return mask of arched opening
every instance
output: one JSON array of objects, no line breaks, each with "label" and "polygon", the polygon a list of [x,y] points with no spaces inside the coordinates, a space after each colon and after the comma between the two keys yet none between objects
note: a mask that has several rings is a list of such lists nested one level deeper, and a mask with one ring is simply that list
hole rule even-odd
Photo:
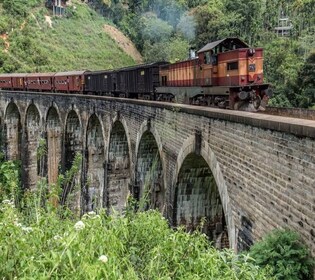
[{"label": "arched opening", "polygon": [[10,160],[20,160],[21,158],[21,148],[22,130],[21,119],[19,111],[17,106],[15,103],[11,102],[8,106],[6,112],[4,128],[5,143],[5,154],[7,159]]},{"label": "arched opening", "polygon": [[136,178],[135,180],[136,184],[134,188],[134,195],[136,199],[144,199],[147,206],[147,208],[159,209],[162,213],[164,206],[164,199],[165,193],[163,175],[162,164],[156,140],[151,132],[146,131],[141,138],[140,143],[138,148],[136,170]]},{"label": "arched opening", "polygon": [[86,188],[86,210],[89,211],[95,210],[100,207],[102,207],[102,202],[104,187],[104,163],[105,159],[104,154],[104,141],[102,132],[102,128],[98,118],[95,114],[90,118],[87,129],[86,150],[86,180],[85,184]]},{"label": "arched opening", "polygon": [[34,104],[31,104],[28,109],[26,114],[25,129],[25,141],[26,147],[24,168],[25,172],[25,186],[29,188],[34,188],[38,180],[38,176],[42,173],[41,169],[45,167],[40,165],[38,159],[38,150],[41,138],[40,131],[40,116],[39,112],[37,108]]},{"label": "arched opening", "polygon": [[191,231],[201,227],[203,232],[207,235],[217,248],[228,248],[229,246],[228,232],[224,213],[219,191],[213,175],[207,163],[202,156],[191,153],[185,159],[179,171],[175,192],[173,222],[175,226],[184,225],[188,231]]},{"label": "arched opening", "polygon": [[[64,149],[64,163],[65,171],[69,171],[73,165],[76,154],[82,154],[81,126],[79,118],[76,112],[73,110],[68,113],[66,124],[65,132]],[[81,191],[81,183],[80,176],[81,174],[80,171],[72,178],[72,182],[67,184],[62,187],[64,187],[61,199],[61,204],[66,205],[71,209],[75,211],[79,210],[80,205]],[[79,169],[81,171],[81,165]]]},{"label": "arched opening", "polygon": [[81,127],[80,123],[79,118],[76,112],[72,110],[68,115],[66,123],[65,140],[65,169],[68,170],[71,168],[76,153],[81,153],[82,149],[81,136]]},{"label": "arched opening", "polygon": [[60,119],[57,110],[53,107],[51,107],[48,112],[47,117],[46,123],[47,141],[47,175],[49,184],[56,183],[58,176],[60,167],[61,157],[61,148],[62,138],[61,134],[62,134]]},{"label": "arched opening", "polygon": [[129,192],[130,174],[130,163],[128,142],[126,133],[124,128],[121,122],[117,121],[114,125],[110,137],[108,158],[107,171],[107,193],[106,198],[107,202],[107,206],[110,210],[112,208],[116,211],[121,212],[124,210]]}]

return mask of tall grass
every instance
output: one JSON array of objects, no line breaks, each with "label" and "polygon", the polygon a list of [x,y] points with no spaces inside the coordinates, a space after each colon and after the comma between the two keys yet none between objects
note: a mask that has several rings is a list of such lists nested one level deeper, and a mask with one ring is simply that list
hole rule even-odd
[{"label": "tall grass", "polygon": [[6,200],[1,203],[0,210],[0,278],[6,279],[169,279],[270,279],[264,271],[255,266],[250,258],[245,255],[236,255],[231,251],[218,251],[211,247],[206,237],[200,233],[188,234],[182,229],[174,231],[169,227],[167,221],[156,211],[129,213],[125,216],[108,216],[102,210],[97,214],[92,212],[84,215],[79,219],[60,217],[56,211],[40,208],[36,219],[31,219],[17,209],[12,201]]},{"label": "tall grass", "polygon": [[[71,196],[61,194],[70,189],[75,190],[72,185],[80,165],[81,157],[76,156],[73,166],[64,176],[60,176],[56,185],[48,186],[45,179],[39,180],[35,190],[26,191],[18,197],[14,195],[18,185],[18,178],[14,164],[1,163],[0,168],[0,178],[3,182],[1,186],[0,221],[0,279],[7,279],[229,279],[270,279],[266,270],[259,269],[248,255],[237,255],[230,250],[218,251],[212,247],[205,235],[197,231],[192,234],[188,234],[181,228],[175,231],[169,227],[168,221],[157,211],[135,212],[132,199],[124,215],[107,215],[105,209],[99,209],[98,213],[90,212],[81,216],[76,212],[72,212],[66,207]],[[45,155],[44,144],[38,151],[39,162]],[[10,185],[7,189],[3,188],[6,184]],[[63,198],[55,203],[59,197]]]}]

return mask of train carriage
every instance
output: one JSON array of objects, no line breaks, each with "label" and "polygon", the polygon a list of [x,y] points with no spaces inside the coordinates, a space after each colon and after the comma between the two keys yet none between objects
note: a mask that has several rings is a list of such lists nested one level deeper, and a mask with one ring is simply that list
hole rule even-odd
[{"label": "train carriage", "polygon": [[25,81],[25,85],[27,90],[30,91],[53,91],[54,89],[54,77],[55,73],[33,73],[29,74],[26,74]]},{"label": "train carriage", "polygon": [[85,92],[88,94],[106,95],[110,95],[115,89],[113,75],[114,77],[114,71],[112,70],[108,70],[104,71],[94,71],[85,73]]},{"label": "train carriage", "polygon": [[0,74],[0,89],[5,90],[20,90],[22,91],[26,89],[25,84],[26,86],[26,75],[28,74],[22,73],[13,73],[9,74]]},{"label": "train carriage", "polygon": [[4,90],[8,90],[12,89],[12,77],[11,75],[13,74],[0,74],[0,89]]},{"label": "train carriage", "polygon": [[77,93],[83,93],[85,89],[84,90],[85,77],[84,79],[85,74],[90,71],[82,70],[84,71],[75,71],[63,72],[59,72],[54,75],[54,80],[55,90],[56,92]]},{"label": "train carriage", "polygon": [[124,96],[133,98],[148,99],[155,99],[155,92],[156,88],[160,85],[159,76],[159,66],[167,63],[165,62],[156,62],[153,63],[138,65],[120,69],[117,72],[117,87],[116,92]]}]

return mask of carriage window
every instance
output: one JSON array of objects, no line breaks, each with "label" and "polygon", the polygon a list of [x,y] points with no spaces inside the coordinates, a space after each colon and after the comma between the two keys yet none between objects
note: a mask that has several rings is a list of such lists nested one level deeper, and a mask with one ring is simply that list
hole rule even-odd
[{"label": "carriage window", "polygon": [[211,56],[210,52],[205,52],[204,55],[204,63],[206,64],[210,64],[211,62]]},{"label": "carriage window", "polygon": [[233,62],[227,63],[227,69],[228,71],[233,70],[237,70],[238,68],[238,62],[236,61],[237,62]]},{"label": "carriage window", "polygon": [[145,71],[143,69],[140,73],[141,76],[144,76],[145,75]]}]

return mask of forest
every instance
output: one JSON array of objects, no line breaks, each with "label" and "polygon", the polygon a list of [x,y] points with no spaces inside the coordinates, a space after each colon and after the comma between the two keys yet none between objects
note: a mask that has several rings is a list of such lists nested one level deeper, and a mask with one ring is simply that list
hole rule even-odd
[{"label": "forest", "polygon": [[[135,0],[94,0],[90,2],[97,10],[110,19],[133,40],[143,55],[146,61],[163,60],[172,62],[178,60],[187,59],[189,48],[197,50],[209,42],[228,37],[238,37],[254,47],[264,47],[264,57],[265,77],[267,82],[273,85],[274,97],[270,100],[270,104],[276,106],[312,108],[315,102],[315,0],[250,0],[246,1],[238,0],[147,0],[143,1]],[[282,36],[275,32],[275,28],[280,26],[288,26],[288,34]]]},{"label": "forest", "polygon": [[[253,47],[264,47],[264,68],[265,81],[272,85],[274,95],[269,105],[278,106],[312,108],[315,104],[315,0],[309,0],[195,0],[85,0],[80,1],[70,0],[65,3],[76,3],[77,10],[71,4],[66,12],[64,27],[62,31],[68,35],[67,26],[72,27],[71,19],[83,20],[80,5],[88,5],[107,22],[116,26],[132,40],[142,55],[145,62],[158,61],[168,61],[172,62],[188,58],[189,49],[197,50],[209,42],[228,37],[239,37]],[[47,13],[43,6],[44,2],[52,2],[41,0],[0,0],[0,34],[8,33],[17,22],[22,25],[31,12],[36,17],[36,12]],[[49,45],[29,54],[24,56],[26,60],[32,58],[29,64],[41,71],[60,70],[61,66],[58,59],[55,66],[51,58],[54,48]],[[19,35],[12,44],[20,44],[20,48],[26,48],[30,45],[38,49],[36,41],[43,41],[42,35],[34,35],[42,32],[33,32],[28,27],[23,30],[25,40]],[[0,72],[12,72],[26,69],[6,54],[0,54]],[[74,37],[74,33],[78,32],[78,28],[67,37],[78,40],[74,47],[86,44],[87,40],[93,40],[93,46],[103,44],[102,39],[96,44],[94,40],[99,39],[99,34],[92,38],[88,36]],[[109,57],[117,59],[118,55],[111,55],[107,52],[103,68],[111,68],[115,65],[131,65],[130,59],[122,59],[118,62],[111,63]],[[94,58],[92,53],[81,54],[86,60],[87,68],[93,70],[102,68],[96,63],[89,64],[87,57]],[[100,20],[91,11],[88,18],[93,26]],[[276,27],[285,27],[286,33],[276,32]],[[68,49],[67,55],[74,60],[73,53]],[[89,29],[86,21],[81,29]],[[70,44],[64,40],[57,43]],[[74,63],[68,65],[72,67],[78,64]],[[56,21],[61,25],[62,19]],[[49,44],[55,44],[50,39]],[[0,46],[4,44],[0,39]],[[101,61],[98,56],[97,62]],[[50,34],[47,40],[51,38]]]}]

